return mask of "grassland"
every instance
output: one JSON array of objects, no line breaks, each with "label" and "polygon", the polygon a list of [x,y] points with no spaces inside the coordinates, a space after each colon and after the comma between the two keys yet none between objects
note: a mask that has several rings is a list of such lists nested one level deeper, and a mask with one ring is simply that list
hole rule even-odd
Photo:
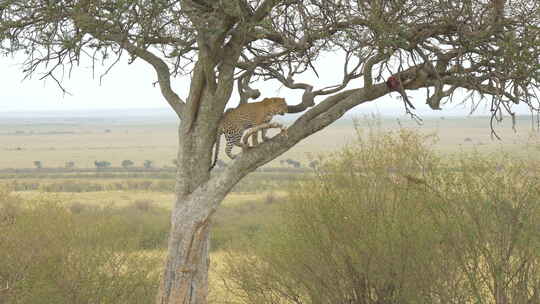
[{"label": "grassland", "polygon": [[[113,208],[119,210],[143,209],[148,205],[160,211],[150,220],[141,219],[141,223],[151,224],[153,220],[168,223],[169,214],[174,198],[174,163],[177,146],[177,121],[155,117],[145,117],[125,119],[118,117],[104,119],[88,118],[7,119],[0,123],[0,184],[8,187],[20,198],[31,201],[46,200],[56,200],[73,211],[80,207]],[[358,135],[352,117],[341,120],[301,142],[297,146],[264,167],[266,171],[254,172],[244,179],[225,200],[214,219],[212,261],[214,269],[219,270],[224,254],[221,250],[232,238],[250,237],[272,224],[277,216],[275,206],[283,201],[290,181],[303,177],[302,173],[308,172],[308,164],[312,156],[333,151],[353,142]],[[415,129],[424,134],[434,134],[438,138],[433,147],[444,154],[460,151],[477,151],[481,153],[508,153],[520,158],[540,159],[540,136],[533,129],[529,118],[517,119],[515,131],[509,119],[495,128],[501,140],[492,138],[487,117],[425,117],[423,125],[419,125],[407,118],[381,118],[375,121],[357,118],[358,130],[365,130],[377,123],[380,129],[390,130],[402,127]],[[163,256],[167,227],[167,223],[155,229],[159,245],[144,250],[160,260]],[[211,298],[220,298],[220,279],[212,272],[211,279],[213,288]],[[109,170],[95,170],[94,161],[109,161],[113,167]],[[301,161],[303,169],[293,169],[282,161],[287,159]],[[122,160],[132,160],[137,168],[130,170],[120,169]],[[153,161],[153,170],[140,170],[145,160]],[[65,167],[66,162],[74,162],[75,167],[68,170],[53,170]],[[43,169],[34,168],[34,161],[41,161]],[[220,158],[227,161],[222,150]]]},{"label": "grassland", "polygon": [[[0,124],[0,168],[34,168],[33,161],[41,161],[44,168],[55,168],[64,167],[67,162],[73,162],[76,168],[94,168],[94,161],[109,161],[113,167],[120,167],[122,160],[131,160],[140,168],[146,160],[151,160],[156,168],[174,168],[173,161],[177,151],[177,122],[169,118],[151,117],[142,117],[137,120],[115,117],[106,119],[88,118],[38,118],[34,120],[6,119]],[[481,152],[505,150],[510,153],[518,152],[525,156],[534,156],[538,151],[539,141],[538,133],[532,130],[530,117],[518,118],[514,132],[509,118],[495,128],[501,140],[491,138],[488,117],[426,117],[422,126],[417,124],[406,117],[401,118],[380,118],[380,128],[385,129],[394,129],[400,126],[417,129],[426,134],[437,134],[439,138],[436,148],[446,152],[476,149]],[[356,133],[353,127],[353,119],[349,117],[341,120],[301,142],[288,152],[266,165],[266,167],[283,167],[281,161],[289,158],[300,161],[306,167],[309,155],[332,151],[354,140]],[[358,116],[361,128],[366,126],[365,120]],[[222,150],[220,158],[227,161]]]}]

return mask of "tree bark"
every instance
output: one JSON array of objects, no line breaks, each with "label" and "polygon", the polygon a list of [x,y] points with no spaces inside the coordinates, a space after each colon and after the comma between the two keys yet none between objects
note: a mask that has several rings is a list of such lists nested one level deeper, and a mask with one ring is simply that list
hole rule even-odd
[{"label": "tree bark", "polygon": [[[168,254],[158,294],[156,304],[207,304],[208,285],[209,255],[210,244],[209,239],[209,231],[211,218],[217,208],[232,188],[247,172],[227,169],[219,175],[215,175],[211,178],[199,183],[196,189],[192,184],[194,180],[181,173],[179,168],[176,190],[177,194],[176,204],[171,217],[172,225],[169,238],[168,248]],[[198,166],[198,177],[208,173],[209,164],[205,166]],[[182,187],[191,184],[190,188],[195,189],[187,195],[182,194]],[[193,164],[192,160],[200,155],[195,153],[187,160],[183,160],[183,164]]]},{"label": "tree bark", "polygon": [[157,303],[178,304],[193,304],[206,303],[206,297],[208,293],[209,248],[209,223],[208,219],[203,221],[194,221],[192,213],[188,210],[179,216],[171,230],[171,236],[169,240],[169,249],[164,276],[161,281],[160,289],[158,295]]},{"label": "tree bark", "polygon": [[[171,229],[168,244],[168,252],[165,267],[161,281],[157,299],[158,304],[205,304],[208,291],[209,247],[209,229],[211,216],[225,196],[224,191],[218,192],[216,187],[207,190],[200,186],[208,183],[209,173],[201,158],[202,153],[195,153],[201,146],[193,144],[193,136],[182,136],[182,128],[179,129],[180,137],[185,139],[181,145],[178,159],[179,163],[176,186],[176,200],[171,217]],[[182,152],[191,149],[191,153]]]}]

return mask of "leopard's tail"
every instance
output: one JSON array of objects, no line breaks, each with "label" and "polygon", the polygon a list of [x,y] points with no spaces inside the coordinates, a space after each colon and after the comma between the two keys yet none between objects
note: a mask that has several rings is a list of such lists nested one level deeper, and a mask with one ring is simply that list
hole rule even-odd
[{"label": "leopard's tail", "polygon": [[217,162],[218,158],[220,143],[221,136],[221,132],[219,132],[216,139],[215,146],[213,162],[210,167],[209,170],[212,170],[215,166]]}]

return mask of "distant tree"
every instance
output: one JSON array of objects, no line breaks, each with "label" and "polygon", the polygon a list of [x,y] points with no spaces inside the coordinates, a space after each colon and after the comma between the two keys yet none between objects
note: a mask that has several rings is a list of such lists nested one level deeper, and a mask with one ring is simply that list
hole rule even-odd
[{"label": "distant tree", "polygon": [[107,161],[95,161],[94,163],[97,169],[101,169],[110,167],[111,165],[111,163]]},{"label": "distant tree", "polygon": [[295,168],[299,168],[301,167],[301,163],[298,161],[291,159],[287,159],[285,162],[289,165]]},{"label": "distant tree", "polygon": [[122,167],[126,169],[134,165],[134,162],[130,160],[123,160],[121,164]]},{"label": "distant tree", "polygon": [[145,169],[149,169],[152,168],[153,164],[153,161],[149,160],[145,160],[143,164],[143,165]]},{"label": "distant tree", "polygon": [[311,161],[310,161],[308,165],[310,168],[315,169],[319,166],[319,161],[315,160]]},{"label": "distant tree", "polygon": [[73,161],[69,161],[65,163],[65,168],[74,168],[75,166],[75,162]]},{"label": "distant tree", "polygon": [[39,169],[42,168],[42,162],[40,161],[34,161],[33,163],[35,167]]}]

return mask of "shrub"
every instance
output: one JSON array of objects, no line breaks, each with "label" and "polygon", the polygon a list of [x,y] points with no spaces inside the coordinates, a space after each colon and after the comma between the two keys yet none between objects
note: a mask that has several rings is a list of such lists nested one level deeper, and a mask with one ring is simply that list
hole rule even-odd
[{"label": "shrub", "polygon": [[468,287],[463,291],[471,300],[480,303],[540,303],[540,216],[540,175],[528,172],[529,162],[516,159],[507,155],[502,156],[500,160],[472,155],[464,155],[456,161],[460,169],[444,173],[444,179],[440,179],[434,191],[441,199],[432,206],[438,229],[444,236],[441,243],[441,249],[445,251],[461,274],[463,285]]},{"label": "shrub", "polygon": [[279,215],[277,211],[279,204],[265,204],[264,201],[251,201],[238,204],[225,205],[219,208],[212,220],[211,247],[212,252],[213,251],[226,249],[233,242],[237,242],[240,240],[253,239],[262,231],[266,230],[270,226],[278,223],[277,218]]},{"label": "shrub", "polygon": [[264,202],[267,204],[271,204],[275,203],[277,199],[275,193],[273,192],[269,192],[266,196]]},{"label": "shrub", "polygon": [[69,205],[69,209],[72,213],[77,214],[79,214],[83,212],[87,207],[88,206],[84,204],[79,202],[73,202]]},{"label": "shrub", "polygon": [[[158,266],[161,260],[139,250],[139,236],[133,233],[125,220],[110,213],[102,212],[97,217],[85,211],[78,214],[73,214],[56,202],[36,201],[20,203],[13,221],[1,224],[0,247],[0,286],[9,288],[2,291],[0,302],[13,304],[26,303],[43,303],[45,298],[47,303],[153,303],[159,280]],[[3,192],[0,196],[0,211],[4,210],[14,198]]]},{"label": "shrub", "polygon": [[[17,197],[10,195],[8,190],[0,187],[0,229],[1,227],[13,224],[21,211],[20,205],[22,204],[22,201]],[[0,274],[0,278],[2,277]]]},{"label": "shrub", "polygon": [[154,202],[153,200],[145,199],[138,199],[133,202],[134,207],[138,210],[141,211],[145,212],[149,212]]},{"label": "shrub", "polygon": [[[540,294],[540,189],[540,178],[523,170],[527,164],[504,156],[490,159],[464,155],[442,162],[425,143],[425,139],[417,134],[402,130],[394,133],[382,134],[372,133],[334,155],[317,167],[316,174],[291,187],[289,203],[281,205],[281,222],[249,242],[230,250],[224,273],[229,289],[243,303],[423,303],[536,303]],[[505,170],[496,170],[496,164],[505,163]]]}]

